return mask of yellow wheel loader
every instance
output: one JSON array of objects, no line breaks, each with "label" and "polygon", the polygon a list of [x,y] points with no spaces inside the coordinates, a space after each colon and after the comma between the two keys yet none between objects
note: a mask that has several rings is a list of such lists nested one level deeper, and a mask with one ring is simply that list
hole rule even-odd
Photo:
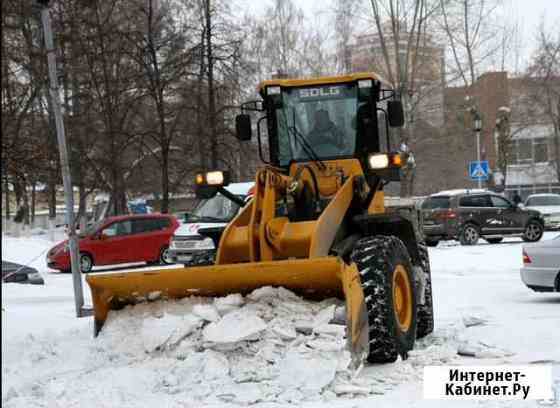
[{"label": "yellow wheel loader", "polygon": [[[256,125],[260,157],[265,164],[256,174],[254,196],[224,229],[206,232],[216,242],[217,252],[214,266],[182,267],[120,273],[89,274],[86,279],[92,291],[96,336],[111,311],[144,300],[156,291],[168,299],[190,296],[220,296],[232,293],[246,293],[263,286],[282,286],[310,299],[322,299],[333,296],[345,299],[348,347],[355,358],[374,363],[393,362],[399,355],[405,358],[417,339],[433,331],[431,284],[428,255],[419,230],[418,212],[412,207],[389,210],[385,208],[383,187],[391,181],[398,181],[403,157],[390,149],[390,128],[404,125],[402,106],[394,91],[385,86],[374,72],[310,79],[275,79],[262,82],[259,87],[261,100],[242,104],[242,113],[236,117],[236,137],[242,141],[251,140],[253,129],[250,112],[261,114]],[[196,175],[197,196],[209,198],[220,192],[227,196],[228,171],[214,171]],[[267,144],[261,140],[266,133]]]}]

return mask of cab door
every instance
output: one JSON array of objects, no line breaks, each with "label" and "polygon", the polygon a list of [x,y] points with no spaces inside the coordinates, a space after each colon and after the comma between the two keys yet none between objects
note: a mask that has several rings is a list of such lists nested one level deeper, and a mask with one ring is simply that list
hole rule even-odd
[{"label": "cab door", "polygon": [[506,199],[502,197],[491,194],[490,199],[495,210],[495,217],[499,224],[496,229],[495,233],[509,234],[522,232],[524,227],[524,220],[520,211],[510,202]]}]

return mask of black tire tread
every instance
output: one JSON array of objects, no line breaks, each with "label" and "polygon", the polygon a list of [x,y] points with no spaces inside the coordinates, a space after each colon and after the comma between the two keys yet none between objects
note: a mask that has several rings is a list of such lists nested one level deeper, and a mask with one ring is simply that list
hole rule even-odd
[{"label": "black tire tread", "polygon": [[417,338],[419,339],[424,337],[433,332],[434,328],[433,298],[432,293],[432,284],[431,273],[428,250],[425,246],[420,244],[418,247],[420,258],[422,264],[421,266],[425,274],[426,282],[425,293],[424,291],[425,299],[423,305],[417,305]]},{"label": "black tire tread", "polygon": [[[394,362],[400,354],[404,360],[407,356],[407,352],[413,348],[416,332],[416,316],[413,315],[413,324],[410,330],[408,338],[403,342],[396,335],[396,329],[392,304],[391,278],[393,271],[390,263],[395,257],[399,257],[406,263],[405,267],[412,272],[410,259],[405,245],[399,238],[392,236],[374,236],[360,239],[356,244],[351,255],[351,260],[355,262],[360,273],[361,280],[364,293],[369,325],[369,353],[366,360],[370,363],[383,363]],[[414,297],[414,283],[413,286],[413,299]]]}]

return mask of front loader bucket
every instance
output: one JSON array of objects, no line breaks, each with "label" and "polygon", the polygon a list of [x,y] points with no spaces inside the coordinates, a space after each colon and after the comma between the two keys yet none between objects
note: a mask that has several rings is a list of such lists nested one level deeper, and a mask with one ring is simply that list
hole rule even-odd
[{"label": "front loader bucket", "polygon": [[99,333],[110,311],[119,309],[128,304],[134,304],[148,297],[155,292],[160,292],[162,298],[177,299],[189,296],[222,296],[233,293],[245,294],[264,286],[282,286],[303,296],[317,299],[346,296],[348,326],[352,336],[348,336],[353,350],[363,347],[363,339],[357,344],[367,320],[363,318],[363,294],[358,273],[354,264],[349,266],[337,257],[322,257],[313,259],[273,261],[267,262],[230,264],[184,268],[184,267],[130,271],[128,272],[88,274],[86,278],[91,290],[94,312],[94,336]]}]

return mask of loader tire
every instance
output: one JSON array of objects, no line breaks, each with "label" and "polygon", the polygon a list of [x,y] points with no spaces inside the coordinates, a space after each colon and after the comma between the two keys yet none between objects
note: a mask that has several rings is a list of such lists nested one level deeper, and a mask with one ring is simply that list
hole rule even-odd
[{"label": "loader tire", "polygon": [[392,236],[375,236],[359,239],[351,255],[351,260],[356,264],[359,271],[364,294],[369,326],[369,349],[367,359],[368,363],[383,363],[394,362],[400,356],[406,360],[408,351],[413,348],[416,336],[416,307],[415,288],[411,263],[406,247],[399,238]]},{"label": "loader tire", "polygon": [[422,264],[421,266],[425,274],[425,278],[424,305],[417,305],[417,339],[420,339],[433,332],[434,328],[434,322],[431,274],[428,251],[426,247],[420,244],[418,247],[420,258]]}]

